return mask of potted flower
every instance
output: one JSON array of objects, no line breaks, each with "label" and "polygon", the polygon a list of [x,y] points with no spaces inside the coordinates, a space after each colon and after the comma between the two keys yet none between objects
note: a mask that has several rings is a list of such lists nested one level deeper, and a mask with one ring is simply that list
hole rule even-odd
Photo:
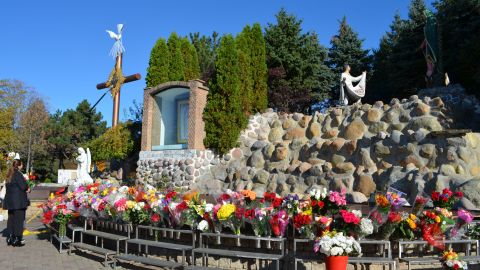
[{"label": "potted flower", "polygon": [[344,236],[344,234],[333,231],[333,232],[326,233],[320,238],[315,241],[314,247],[314,251],[318,253],[319,252],[324,254],[327,256],[326,261],[326,270],[346,270],[348,261],[348,256],[352,254],[361,254],[361,249],[360,245],[353,237],[349,236]]},{"label": "potted flower", "polygon": [[461,261],[457,253],[455,252],[450,249],[449,251],[445,251],[441,259],[443,269],[448,270],[466,270],[468,269],[468,265],[465,261]]}]

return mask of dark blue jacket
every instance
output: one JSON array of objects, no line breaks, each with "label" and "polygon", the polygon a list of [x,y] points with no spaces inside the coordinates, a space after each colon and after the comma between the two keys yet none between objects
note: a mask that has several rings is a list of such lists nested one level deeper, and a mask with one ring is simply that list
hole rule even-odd
[{"label": "dark blue jacket", "polygon": [[23,175],[17,169],[14,173],[10,182],[6,184],[6,193],[5,198],[3,202],[3,208],[7,210],[11,210],[26,209],[29,205],[29,201],[27,196],[27,192],[28,186],[26,181]]}]

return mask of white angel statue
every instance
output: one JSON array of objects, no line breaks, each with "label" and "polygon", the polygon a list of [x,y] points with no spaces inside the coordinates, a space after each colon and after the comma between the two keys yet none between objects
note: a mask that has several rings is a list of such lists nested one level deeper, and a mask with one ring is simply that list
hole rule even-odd
[{"label": "white angel statue", "polygon": [[[350,75],[350,67],[347,63],[344,67],[344,71],[341,75],[340,90],[340,103],[343,105],[348,105],[349,103],[353,103],[358,101],[365,96],[366,86],[366,70],[359,77],[354,77]],[[360,82],[355,86],[353,86],[353,82]]]},{"label": "white angel statue", "polygon": [[89,184],[93,183],[93,180],[89,174],[91,165],[91,158],[90,151],[87,147],[87,153],[82,147],[78,147],[78,152],[79,156],[76,159],[77,164],[78,162],[77,169],[77,180],[75,181],[75,185],[78,185]]}]

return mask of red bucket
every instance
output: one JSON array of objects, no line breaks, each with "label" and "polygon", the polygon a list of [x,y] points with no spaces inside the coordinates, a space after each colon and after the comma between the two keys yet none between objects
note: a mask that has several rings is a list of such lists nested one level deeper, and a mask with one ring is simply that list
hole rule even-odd
[{"label": "red bucket", "polygon": [[326,259],[326,269],[329,270],[346,270],[347,268],[348,260],[348,256],[328,256]]}]

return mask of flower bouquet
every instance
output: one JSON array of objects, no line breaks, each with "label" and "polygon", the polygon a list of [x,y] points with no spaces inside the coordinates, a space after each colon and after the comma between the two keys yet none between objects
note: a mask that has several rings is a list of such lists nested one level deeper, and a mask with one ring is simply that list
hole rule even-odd
[{"label": "flower bouquet", "polygon": [[[269,224],[266,211],[264,209],[260,208],[249,208],[251,209],[246,209],[244,214],[245,220],[247,223],[251,224],[253,231],[255,236],[260,237],[270,236],[271,233]],[[259,239],[257,242],[256,240],[256,248],[260,248],[261,243]]]},{"label": "flower bouquet", "polygon": [[293,217],[293,221],[294,227],[298,232],[301,236],[307,239],[312,239],[316,236],[313,229],[312,216],[307,214],[301,213],[299,213]]},{"label": "flower bouquet", "polygon": [[433,191],[431,197],[434,207],[446,208],[445,209],[451,210],[453,206],[453,204],[463,197],[463,193],[461,192],[452,192],[450,189],[446,188],[440,192]]},{"label": "flower bouquet", "polygon": [[430,200],[430,198],[426,193],[422,192],[422,193],[417,195],[414,202],[412,209],[412,213],[413,215],[417,215],[422,212],[425,206]]},{"label": "flower bouquet", "polygon": [[395,231],[401,222],[402,220],[402,214],[398,212],[392,211],[388,214],[387,220],[379,229],[379,237],[384,240],[389,240],[390,237]]},{"label": "flower bouquet", "polygon": [[284,210],[280,210],[271,216],[269,221],[271,229],[271,230],[276,237],[284,237],[285,235],[286,229],[289,222],[289,217],[286,211]]},{"label": "flower bouquet", "polygon": [[64,196],[59,196],[55,197],[50,197],[48,201],[44,204],[42,206],[44,212],[42,220],[43,224],[50,224],[54,222],[58,225],[58,229],[59,237],[64,238],[66,235],[66,226],[73,216],[73,211],[67,207]]},{"label": "flower bouquet", "polygon": [[445,250],[444,238],[445,240],[445,232],[447,228],[447,225],[453,224],[452,216],[451,212],[444,208],[438,208],[438,207],[433,210],[428,210],[423,212],[423,216],[421,222],[421,227],[423,239],[433,246],[441,250]]},{"label": "flower bouquet", "polygon": [[[240,210],[237,211],[237,207],[233,204],[232,203],[229,203],[221,205],[216,214],[217,217],[219,221],[223,226],[224,227],[230,228],[234,234],[239,235],[240,235],[240,228],[242,224],[244,211]],[[242,215],[239,219],[238,215]],[[237,241],[237,245],[239,245],[239,241]]]},{"label": "flower bouquet", "polygon": [[361,248],[359,243],[352,237],[348,237],[343,235],[343,233],[338,233],[334,231],[329,233],[324,234],[321,238],[317,239],[314,244],[314,251],[317,253],[322,253],[327,256],[326,263],[326,270],[335,269],[342,270],[346,269],[348,261],[348,256],[351,254],[361,254]]},{"label": "flower bouquet", "polygon": [[467,224],[470,224],[473,220],[473,215],[469,212],[463,209],[459,209],[457,213],[458,217],[456,221],[455,226],[450,229],[449,234],[449,238],[452,239],[458,237],[458,233],[463,226]]},{"label": "flower bouquet", "polygon": [[461,261],[457,253],[452,251],[451,248],[449,251],[445,251],[441,259],[443,269],[448,270],[466,270],[468,269],[468,265],[465,261]]},{"label": "flower bouquet", "polygon": [[400,239],[402,239],[411,240],[415,238],[415,235],[419,228],[417,224],[418,220],[417,216],[413,214],[402,213],[402,219],[398,227],[398,228],[395,232],[395,236]]}]

